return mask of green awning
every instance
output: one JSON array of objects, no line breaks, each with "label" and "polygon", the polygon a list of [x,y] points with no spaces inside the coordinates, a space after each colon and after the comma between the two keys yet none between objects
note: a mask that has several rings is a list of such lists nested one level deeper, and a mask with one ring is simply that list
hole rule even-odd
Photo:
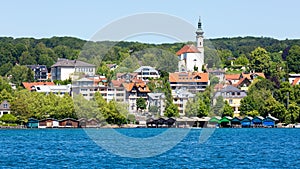
[{"label": "green awning", "polygon": [[223,118],[218,122],[221,123],[230,123],[230,120],[225,117]]},{"label": "green awning", "polygon": [[213,118],[209,120],[209,122],[214,123],[218,123],[219,121],[217,118],[213,117]]}]

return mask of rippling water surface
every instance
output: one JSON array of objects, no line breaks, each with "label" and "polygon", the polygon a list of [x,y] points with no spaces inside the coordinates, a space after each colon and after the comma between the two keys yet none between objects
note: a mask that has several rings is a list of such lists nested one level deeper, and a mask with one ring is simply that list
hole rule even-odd
[{"label": "rippling water surface", "polygon": [[[157,156],[144,158],[127,158],[112,154],[98,146],[86,133],[83,129],[55,129],[31,130],[28,129],[24,130],[0,130],[0,167],[3,168],[181,168],[282,168],[300,168],[300,129],[217,129],[205,143],[199,143],[199,137],[202,130],[191,130],[187,136],[176,146],[172,149]],[[135,137],[140,138],[147,137],[151,137],[164,132],[167,129],[117,129],[118,132],[130,137]],[[99,129],[100,131],[106,129]]]}]

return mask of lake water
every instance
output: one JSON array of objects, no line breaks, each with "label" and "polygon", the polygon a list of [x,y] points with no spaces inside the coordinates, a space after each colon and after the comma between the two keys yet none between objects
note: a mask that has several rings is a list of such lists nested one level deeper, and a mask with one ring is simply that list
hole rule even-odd
[{"label": "lake water", "polygon": [[[3,168],[181,168],[280,168],[300,168],[300,129],[216,129],[206,142],[199,144],[199,136],[202,130],[191,130],[184,139],[173,148],[156,156],[143,158],[135,158],[123,157],[112,153],[104,149],[93,141],[84,129],[49,129],[37,130],[26,129],[24,130],[0,130],[0,167]],[[140,138],[153,136],[164,133],[167,129],[116,129],[117,132],[132,137]],[[109,131],[105,129],[91,129],[88,131],[98,132]],[[103,137],[97,140],[104,142],[113,141]],[[183,129],[175,129],[179,131]]]}]

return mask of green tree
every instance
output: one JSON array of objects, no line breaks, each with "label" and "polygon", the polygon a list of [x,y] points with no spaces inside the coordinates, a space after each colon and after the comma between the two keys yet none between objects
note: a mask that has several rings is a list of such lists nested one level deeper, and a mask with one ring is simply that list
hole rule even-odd
[{"label": "green tree", "polygon": [[287,59],[288,71],[289,72],[300,73],[300,66],[299,68],[300,62],[300,46],[296,45],[295,45],[291,47],[288,53]]},{"label": "green tree", "polygon": [[222,113],[222,117],[227,116],[233,117],[234,113],[234,111],[232,107],[231,107],[227,101],[225,101],[223,115]]},{"label": "green tree", "polygon": [[264,105],[260,112],[260,115],[264,117],[268,116],[269,114],[277,118],[281,121],[283,121],[286,114],[286,109],[283,104],[277,101],[272,97],[269,97],[264,103]]},{"label": "green tree", "polygon": [[170,106],[167,106],[164,112],[164,116],[169,117],[179,117],[179,112],[178,108],[175,104],[171,103],[171,104],[168,105]]},{"label": "green tree", "polygon": [[13,67],[9,73],[12,76],[11,81],[11,82],[16,84],[17,86],[21,86],[22,82],[24,82],[33,81],[34,75],[33,71],[32,71],[28,68],[25,66],[21,66],[17,65]]},{"label": "green tree", "polygon": [[10,103],[11,103],[13,99],[12,94],[7,91],[5,90],[7,89],[3,89],[0,93],[0,103],[5,100],[6,100]]},{"label": "green tree", "polygon": [[251,61],[250,68],[251,70],[255,70],[257,72],[263,72],[267,73],[269,72],[270,64],[271,60],[270,55],[264,48],[259,47],[252,51],[250,57],[251,55]]},{"label": "green tree", "polygon": [[289,104],[288,108],[288,112],[286,116],[286,122],[289,123],[293,124],[298,121],[300,112],[300,108],[297,104],[293,102],[294,103]]},{"label": "green tree", "polygon": [[0,76],[0,91],[5,90],[11,93],[12,91],[12,89],[8,82]]},{"label": "green tree", "polygon": [[245,115],[249,116],[254,117],[259,115],[259,112],[257,110],[253,110],[246,113],[248,114]]},{"label": "green tree", "polygon": [[215,76],[212,76],[210,79],[210,85],[213,86],[214,86],[219,83],[219,78]]},{"label": "green tree", "polygon": [[0,121],[2,121],[6,123],[14,123],[18,120],[17,119],[14,115],[10,114],[4,114],[0,119]]},{"label": "green tree", "polygon": [[146,100],[145,99],[140,97],[140,98],[137,99],[136,102],[137,109],[143,110],[146,109],[147,104],[146,106]]},{"label": "green tree", "polygon": [[12,63],[6,63],[0,66],[0,76],[6,76],[8,72],[12,69],[13,65]]},{"label": "green tree", "polygon": [[249,61],[245,54],[240,55],[237,59],[236,59],[234,63],[237,65],[247,66],[249,63]]}]

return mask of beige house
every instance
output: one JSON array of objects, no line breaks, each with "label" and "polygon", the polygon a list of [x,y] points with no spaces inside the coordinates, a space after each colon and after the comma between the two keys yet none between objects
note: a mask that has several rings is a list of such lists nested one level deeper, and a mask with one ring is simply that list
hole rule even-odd
[{"label": "beige house", "polygon": [[233,86],[230,85],[216,92],[213,98],[213,104],[215,105],[218,97],[221,96],[223,97],[224,101],[227,101],[231,107],[232,107],[234,111],[234,115],[235,117],[240,116],[240,109],[239,111],[240,106],[240,102],[243,98],[247,96],[246,92],[237,88]]}]

